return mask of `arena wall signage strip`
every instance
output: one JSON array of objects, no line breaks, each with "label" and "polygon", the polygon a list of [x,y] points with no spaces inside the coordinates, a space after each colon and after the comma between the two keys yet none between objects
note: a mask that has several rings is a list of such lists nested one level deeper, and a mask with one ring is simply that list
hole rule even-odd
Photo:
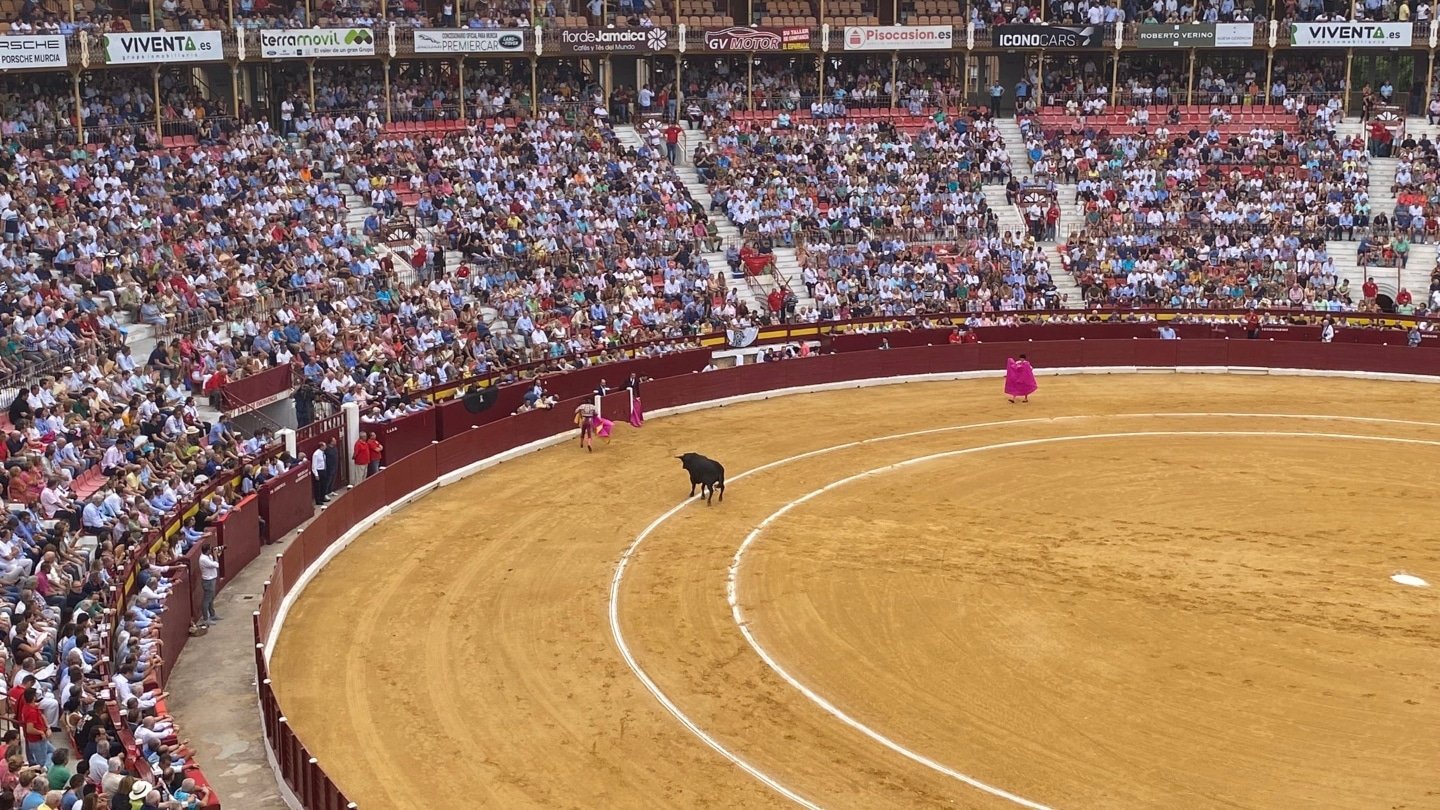
[{"label": "arena wall signage strip", "polygon": [[1043,25],[1002,25],[994,28],[992,34],[992,44],[998,47],[1010,49],[1071,48],[1100,48],[1104,43],[1104,29],[1100,26],[1089,26],[1079,27]]},{"label": "arena wall signage strip", "polygon": [[659,27],[646,29],[642,28],[622,29],[560,29],[556,38],[562,53],[569,54],[605,54],[628,53],[639,54],[663,51],[671,47],[669,30]]},{"label": "arena wall signage strip", "polygon": [[263,29],[260,33],[260,50],[262,58],[293,58],[367,56],[375,56],[375,35],[373,30],[368,28],[330,28],[326,29]]},{"label": "arena wall signage strip", "polygon": [[68,65],[68,49],[65,37],[60,35],[7,35],[0,38],[0,71],[21,68],[64,67]]},{"label": "arena wall signage strip", "polygon": [[139,64],[220,61],[224,58],[222,32],[218,31],[183,32],[111,33],[102,35],[106,64]]},{"label": "arena wall signage strip", "polygon": [[743,26],[734,26],[721,29],[705,31],[702,36],[706,50],[721,51],[768,52],[798,50],[809,50],[811,37],[809,28],[759,28]]},{"label": "arena wall signage strip", "polygon": [[1254,47],[1255,26],[1247,23],[1223,24],[1145,25],[1137,26],[1136,43],[1140,48],[1153,47]]},{"label": "arena wall signage strip", "polygon": [[1407,23],[1329,22],[1294,23],[1290,27],[1290,43],[1292,47],[1394,48],[1412,46],[1414,25]]},{"label": "arena wall signage strip", "polygon": [[497,53],[510,53],[524,51],[524,30],[462,30],[416,29],[414,33],[414,52],[428,54]]},{"label": "arena wall signage strip", "polygon": [[950,49],[953,44],[954,29],[947,25],[927,25],[923,26],[847,26],[844,32],[844,51],[944,50]]}]

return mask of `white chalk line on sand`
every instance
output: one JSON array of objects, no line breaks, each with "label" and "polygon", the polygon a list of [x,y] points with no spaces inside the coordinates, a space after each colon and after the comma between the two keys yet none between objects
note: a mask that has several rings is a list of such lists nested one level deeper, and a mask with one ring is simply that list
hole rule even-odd
[{"label": "white chalk line on sand", "polygon": [[[678,722],[706,745],[764,785],[802,807],[821,810],[821,806],[788,787],[739,756],[693,721],[654,681],[636,659],[624,637],[619,618],[619,596],[626,571],[645,540],[672,517],[697,500],[688,497],[647,525],[624,551],[616,564],[610,589],[608,615],[612,637],[624,661],[643,686]],[[946,426],[864,439],[825,447],[773,461],[727,477],[727,484],[804,459],[865,445],[948,432],[1028,424],[1063,422],[1103,418],[1144,418],[1163,417],[1186,418],[1270,418],[1349,421],[1440,427],[1440,423],[1367,417],[1305,414],[1188,412],[1182,413],[1141,413],[1039,417]],[[817,704],[828,713],[901,754],[928,767],[932,760],[911,752],[845,715],[827,702]],[[773,671],[814,702],[825,700],[786,673],[753,638],[742,618],[735,618],[747,642]],[[942,772],[968,785],[1035,810],[1051,809],[986,784],[933,762]],[[739,605],[734,585],[741,555],[764,526],[784,512],[768,517],[744,542],[730,566],[726,591],[734,616]],[[1440,445],[1433,441],[1297,432],[1297,436],[1336,437]],[[798,500],[784,507],[785,512],[804,501]],[[1252,432],[1248,435],[1286,435],[1278,433]],[[1205,435],[1198,432],[1180,432],[1174,435]],[[988,449],[999,449],[1002,445],[989,445]],[[1028,440],[1029,443],[1058,439]],[[947,453],[976,452],[972,449]]]}]

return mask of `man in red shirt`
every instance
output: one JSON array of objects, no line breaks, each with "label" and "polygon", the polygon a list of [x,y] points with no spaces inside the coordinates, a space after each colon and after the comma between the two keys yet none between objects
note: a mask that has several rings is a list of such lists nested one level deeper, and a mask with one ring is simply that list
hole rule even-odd
[{"label": "man in red shirt", "polygon": [[384,449],[376,434],[372,432],[368,436],[369,461],[367,471],[367,475],[373,475],[378,472],[383,458],[383,453]]},{"label": "man in red shirt", "polygon": [[1362,287],[1362,295],[1366,304],[1373,304],[1378,294],[1378,286],[1373,278],[1367,278]]},{"label": "man in red shirt", "polygon": [[26,744],[27,761],[33,765],[46,765],[50,760],[50,756],[53,750],[49,742],[49,728],[37,701],[38,695],[34,687],[27,687],[24,692],[17,713],[17,718],[22,729]]},{"label": "man in red shirt", "polygon": [[663,131],[666,144],[668,159],[673,164],[678,163],[678,143],[684,131],[674,122],[671,122]]},{"label": "man in red shirt", "polygon": [[767,304],[772,317],[778,322],[782,320],[783,296],[779,289],[777,288],[770,292],[767,298]]},{"label": "man in red shirt", "polygon": [[361,433],[354,444],[353,451],[353,462],[362,468],[360,474],[360,480],[364,480],[368,473],[370,461],[370,445],[367,433]]}]

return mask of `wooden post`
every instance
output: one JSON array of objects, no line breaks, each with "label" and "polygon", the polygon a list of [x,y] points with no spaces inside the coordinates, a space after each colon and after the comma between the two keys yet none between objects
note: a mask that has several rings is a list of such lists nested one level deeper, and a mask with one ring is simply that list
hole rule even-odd
[{"label": "wooden post", "polygon": [[157,137],[163,138],[163,131],[162,114],[163,106],[161,102],[160,85],[160,66],[152,67],[153,97],[155,109],[155,113],[156,133]]},{"label": "wooden post", "polygon": [[1345,95],[1342,107],[1342,115],[1348,115],[1350,103],[1353,88],[1351,87],[1353,64],[1354,48],[1349,48],[1347,52],[1345,75]]},{"label": "wooden post", "polygon": [[1117,53],[1112,58],[1112,71],[1111,94],[1110,104],[1112,107],[1116,105],[1118,97],[1118,68],[1119,54]]},{"label": "wooden post", "polygon": [[1432,97],[1434,90],[1434,83],[1435,61],[1436,53],[1433,47],[1429,52],[1425,96],[1421,104],[1421,114],[1426,116],[1428,121],[1429,102]]},{"label": "wooden post", "polygon": [[531,86],[531,116],[538,116],[538,57],[531,55],[530,60]]},{"label": "wooden post", "polygon": [[385,105],[385,121],[386,125],[393,123],[392,103],[391,92],[391,60],[387,57],[382,59],[383,75],[383,90]]},{"label": "wooden post", "polygon": [[1267,54],[1267,62],[1265,88],[1265,94],[1266,98],[1265,102],[1268,106],[1272,87],[1273,75],[1274,50],[1270,49]]},{"label": "wooden post", "polygon": [[315,73],[315,59],[312,58],[307,60],[308,85],[309,97],[309,112],[313,116],[315,112],[316,104]]},{"label": "wooden post", "polygon": [[464,70],[465,57],[462,54],[457,60],[459,99],[459,117],[461,121],[466,121],[466,86]]},{"label": "wooden post", "polygon": [[1197,55],[1197,49],[1192,48],[1190,52],[1189,65],[1189,71],[1186,102],[1187,106],[1193,104],[1193,97],[1196,71]]},{"label": "wooden post", "polygon": [[[1032,98],[1038,95],[1042,92],[1043,84],[1044,68],[1046,56],[1045,51],[1041,50],[1038,59],[1036,82],[1036,86],[1032,91]],[[1037,110],[1039,105],[1044,102],[1037,102]],[[1028,75],[1024,77],[1028,80]],[[1017,117],[1019,112],[1017,108]]]},{"label": "wooden post", "polygon": [[239,64],[231,64],[232,76],[232,114],[236,117],[238,125],[240,119],[240,106],[241,92],[239,87],[241,79],[241,70]]},{"label": "wooden post", "polygon": [[753,89],[753,69],[755,61],[755,57],[747,57],[747,73],[746,96],[747,102],[746,106],[747,110],[754,110]]},{"label": "wooden post", "polygon": [[75,124],[77,131],[79,143],[83,145],[85,141],[84,119],[80,79],[80,71],[75,69],[72,73],[72,89],[75,108]]},{"label": "wooden post", "polygon": [[892,52],[891,67],[891,82],[890,107],[894,110],[898,105],[898,51]]}]

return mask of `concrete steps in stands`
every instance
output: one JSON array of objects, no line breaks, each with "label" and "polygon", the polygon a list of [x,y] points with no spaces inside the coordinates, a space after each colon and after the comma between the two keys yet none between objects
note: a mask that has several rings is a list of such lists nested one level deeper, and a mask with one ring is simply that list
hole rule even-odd
[{"label": "concrete steps in stands", "polygon": [[1399,272],[1399,285],[1410,292],[1417,304],[1425,301],[1429,292],[1431,274],[1436,269],[1437,255],[1440,251],[1435,244],[1412,244],[1406,266]]},{"label": "concrete steps in stands", "polygon": [[1004,186],[996,185],[984,185],[983,192],[988,205],[996,214],[999,229],[1002,234],[1008,231],[1015,232],[1021,232],[1025,230],[1022,217],[1016,207],[1007,202]]},{"label": "concrete steps in stands", "polygon": [[1377,158],[1371,157],[1369,168],[1369,181],[1368,192],[1372,216],[1383,213],[1389,218],[1393,218],[1395,210],[1396,198],[1393,190],[1395,174],[1399,161],[1394,158]]},{"label": "concrete steps in stands", "polygon": [[1014,118],[996,119],[996,126],[1005,142],[1007,153],[1010,157],[1012,174],[1023,182],[1031,178],[1030,163],[1025,147],[1024,140],[1018,124]]},{"label": "concrete steps in stands", "polygon": [[613,129],[620,143],[633,148],[640,148],[643,144],[643,140],[633,125],[625,124],[613,126]]},{"label": "concrete steps in stands", "polygon": [[[815,308],[817,303],[805,286],[802,279],[803,269],[794,248],[782,247],[776,247],[774,251],[776,271],[784,280],[797,299],[797,312],[802,310]],[[778,286],[779,279],[771,279]]]}]

